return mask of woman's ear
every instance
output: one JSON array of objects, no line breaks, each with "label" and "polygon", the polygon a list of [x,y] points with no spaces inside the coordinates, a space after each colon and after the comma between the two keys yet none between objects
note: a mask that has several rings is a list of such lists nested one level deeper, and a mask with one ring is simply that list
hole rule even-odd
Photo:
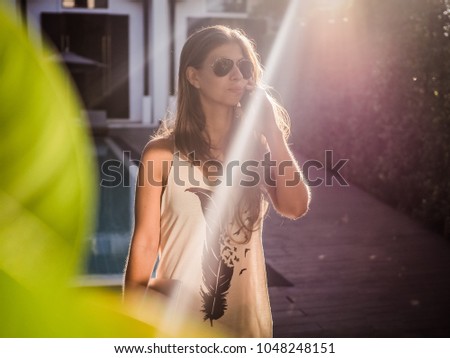
[{"label": "woman's ear", "polygon": [[186,77],[190,84],[196,88],[199,89],[200,87],[200,83],[198,79],[198,75],[197,71],[194,67],[190,66],[188,66],[186,70]]}]

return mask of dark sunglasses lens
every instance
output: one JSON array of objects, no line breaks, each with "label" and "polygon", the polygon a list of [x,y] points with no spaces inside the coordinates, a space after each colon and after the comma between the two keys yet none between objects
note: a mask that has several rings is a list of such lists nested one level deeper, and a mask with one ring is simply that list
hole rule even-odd
[{"label": "dark sunglasses lens", "polygon": [[246,60],[244,60],[239,62],[238,67],[244,79],[250,79],[253,75],[253,65],[250,61]]},{"label": "dark sunglasses lens", "polygon": [[233,60],[224,58],[222,58],[217,60],[214,64],[213,69],[214,72],[217,76],[222,77],[228,74],[232,68],[234,64]]}]

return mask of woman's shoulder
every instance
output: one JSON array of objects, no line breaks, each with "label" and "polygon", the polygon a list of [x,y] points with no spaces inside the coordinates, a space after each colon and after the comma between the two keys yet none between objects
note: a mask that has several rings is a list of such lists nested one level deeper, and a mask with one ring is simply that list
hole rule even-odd
[{"label": "woman's shoulder", "polygon": [[149,159],[155,161],[162,161],[166,160],[168,161],[172,160],[173,155],[174,151],[174,139],[172,135],[169,136],[153,138],[147,143],[143,150],[142,155],[142,159]]}]

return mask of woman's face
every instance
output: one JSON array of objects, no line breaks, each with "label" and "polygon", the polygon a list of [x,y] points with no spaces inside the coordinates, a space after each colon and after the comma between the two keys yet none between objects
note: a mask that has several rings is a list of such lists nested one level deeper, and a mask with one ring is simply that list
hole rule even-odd
[{"label": "woman's face", "polygon": [[[203,105],[214,105],[233,106],[237,105],[244,93],[248,80],[244,79],[240,71],[236,65],[236,62],[244,57],[241,47],[236,43],[231,42],[220,46],[214,49],[209,53],[200,69],[188,68],[188,77],[191,83],[198,89],[200,96]],[[234,65],[229,73],[222,77],[217,76],[213,71],[212,64],[219,58],[226,58],[234,61]]]}]

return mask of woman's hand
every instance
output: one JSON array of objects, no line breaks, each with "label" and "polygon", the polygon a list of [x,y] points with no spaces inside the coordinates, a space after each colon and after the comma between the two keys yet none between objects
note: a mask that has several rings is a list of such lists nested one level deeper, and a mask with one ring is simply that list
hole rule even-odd
[{"label": "woman's hand", "polygon": [[[271,160],[275,161],[275,167],[271,166],[270,178],[275,181],[275,186],[265,182],[265,187],[276,210],[283,216],[293,219],[301,218],[308,210],[310,199],[310,192],[308,187],[303,180],[303,176],[296,160],[289,148],[284,138],[284,135],[277,123],[277,107],[271,101],[265,90],[256,86],[253,81],[249,81],[245,89],[249,92],[248,101],[241,107],[237,106],[238,113],[242,114],[252,106],[252,100],[256,100],[258,104],[255,109],[256,113],[247,113],[247,115],[254,115],[255,131],[265,137],[270,154]],[[285,163],[282,168],[280,163]]]},{"label": "woman's hand", "polygon": [[263,88],[256,86],[253,80],[249,80],[245,88],[247,92],[245,100],[237,110],[239,115],[244,114],[244,116],[254,100],[258,101],[258,107],[256,108],[255,129],[258,133],[262,134],[267,140],[269,136],[277,135],[280,131],[275,118],[274,109],[266,92]]}]

